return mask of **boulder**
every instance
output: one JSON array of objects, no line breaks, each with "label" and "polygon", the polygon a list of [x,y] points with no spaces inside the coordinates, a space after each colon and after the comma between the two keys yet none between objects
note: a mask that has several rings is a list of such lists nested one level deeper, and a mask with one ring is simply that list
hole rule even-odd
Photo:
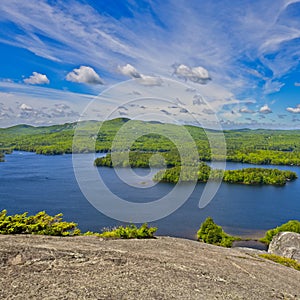
[{"label": "boulder", "polygon": [[294,259],[298,261],[300,264],[300,235],[299,233],[289,232],[281,232],[274,236],[269,246],[268,252],[272,254]]}]

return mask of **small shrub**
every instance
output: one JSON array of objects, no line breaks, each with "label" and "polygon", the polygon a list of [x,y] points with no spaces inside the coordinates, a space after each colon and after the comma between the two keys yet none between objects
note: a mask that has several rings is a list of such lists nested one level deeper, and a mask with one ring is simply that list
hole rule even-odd
[{"label": "small shrub", "polygon": [[300,221],[295,220],[291,220],[286,223],[273,229],[267,231],[264,238],[260,239],[261,242],[268,244],[270,244],[270,243],[275,235],[280,232],[285,232],[285,231],[289,232],[293,232],[300,233]]},{"label": "small shrub", "polygon": [[135,238],[139,239],[154,238],[154,234],[157,230],[157,228],[155,227],[148,227],[147,222],[140,226],[142,227],[137,227],[133,224],[129,225],[125,227],[121,226],[114,228],[110,230],[103,231],[102,233],[98,233],[88,232],[83,235],[92,235],[105,238],[126,239],[131,239]]},{"label": "small shrub", "polygon": [[54,216],[50,216],[44,211],[40,212],[35,215],[29,216],[27,212],[10,216],[7,215],[7,211],[3,210],[0,214],[0,234],[38,234],[42,235],[63,236],[71,236],[80,235],[80,231],[77,227],[77,223],[61,221],[63,214],[58,214]]},{"label": "small shrub", "polygon": [[[81,235],[81,231],[77,227],[77,223],[61,221],[63,214],[58,214],[54,216],[50,216],[44,211],[40,212],[35,215],[28,216],[27,212],[10,216],[7,215],[7,210],[0,211],[0,234],[33,234],[57,236],[74,236]],[[93,232],[89,231],[83,234],[86,236],[96,236],[106,238],[115,238],[130,239],[135,238],[139,239],[154,238],[154,234],[158,229],[155,227],[148,227],[147,222],[139,227],[139,228],[132,224],[125,227],[120,226],[111,230],[106,230],[101,233]]]},{"label": "small shrub", "polygon": [[293,268],[299,271],[300,271],[300,263],[293,259],[280,256],[272,254],[260,254],[259,256],[266,259],[270,260],[274,262],[279,263],[285,266]]},{"label": "small shrub", "polygon": [[205,243],[212,244],[225,247],[231,247],[234,240],[240,240],[240,238],[228,235],[228,234],[223,231],[222,227],[214,223],[213,219],[209,216],[201,225],[201,226],[197,233],[198,240],[203,242]]}]

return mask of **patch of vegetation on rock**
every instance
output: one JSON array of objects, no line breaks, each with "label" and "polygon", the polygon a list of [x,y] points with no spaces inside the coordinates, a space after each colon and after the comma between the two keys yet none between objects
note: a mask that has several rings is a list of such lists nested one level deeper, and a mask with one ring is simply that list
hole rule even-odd
[{"label": "patch of vegetation on rock", "polygon": [[205,243],[226,247],[231,247],[233,242],[233,241],[240,240],[240,238],[239,237],[235,237],[228,234],[223,231],[222,227],[214,223],[213,219],[209,216],[201,225],[200,229],[198,230],[197,235],[198,240],[203,242]]},{"label": "patch of vegetation on rock", "polygon": [[80,229],[77,228],[77,224],[73,222],[68,222],[62,221],[63,214],[58,214],[54,216],[50,216],[44,211],[40,212],[35,215],[28,216],[28,213],[26,212],[22,214],[16,214],[11,216],[7,215],[7,210],[0,211],[0,234],[35,234],[57,236],[71,236],[80,235]]},{"label": "patch of vegetation on rock", "polygon": [[291,232],[300,233],[300,221],[296,220],[291,220],[286,223],[273,229],[268,230],[265,235],[260,241],[269,245],[272,240],[274,236],[280,232]]},{"label": "patch of vegetation on rock", "polygon": [[109,230],[105,230],[101,233],[93,232],[89,231],[82,234],[76,223],[72,222],[66,222],[62,220],[63,214],[58,214],[54,216],[50,216],[44,211],[40,212],[35,215],[28,216],[27,212],[22,214],[8,215],[6,210],[0,211],[0,234],[35,234],[40,235],[63,236],[76,236],[80,235],[89,236],[96,236],[104,238],[127,239],[131,239],[135,238],[140,239],[154,238],[154,234],[158,229],[155,227],[149,227],[147,223],[142,224],[139,228],[133,224],[125,226],[127,227],[121,226]]},{"label": "patch of vegetation on rock", "polygon": [[154,238],[154,234],[157,230],[157,228],[155,227],[149,227],[147,223],[143,223],[139,228],[135,225],[133,224],[125,226],[127,227],[121,226],[117,227],[110,230],[106,230],[101,233],[90,232],[90,231],[85,233],[84,235],[90,236],[90,235],[104,238],[127,239],[141,239]]},{"label": "patch of vegetation on rock", "polygon": [[293,268],[299,271],[300,271],[300,265],[297,261],[293,259],[280,256],[273,254],[260,254],[259,256],[261,257],[272,261],[283,265],[289,267]]}]

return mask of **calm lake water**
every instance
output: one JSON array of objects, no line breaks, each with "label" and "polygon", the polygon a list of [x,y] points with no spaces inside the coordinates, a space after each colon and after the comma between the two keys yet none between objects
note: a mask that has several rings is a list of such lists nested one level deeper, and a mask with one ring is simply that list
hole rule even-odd
[{"label": "calm lake water", "polygon": [[[265,186],[249,186],[223,183],[212,201],[203,209],[198,208],[198,203],[205,184],[198,183],[190,198],[177,211],[165,218],[149,224],[159,228],[157,234],[189,238],[194,238],[199,226],[207,216],[213,217],[214,221],[223,227],[228,233],[245,236],[262,236],[264,231],[277,226],[291,219],[300,219],[300,167],[275,166],[280,169],[295,171],[299,177],[296,181],[287,183],[285,187]],[[73,170],[71,155],[51,156],[45,156],[22,152],[15,152],[10,155],[6,155],[6,162],[0,164],[0,210],[7,209],[9,214],[21,213],[25,211],[34,214],[44,209],[49,214],[63,213],[66,220],[78,222],[81,231],[99,231],[104,227],[112,227],[122,223],[104,215],[94,208],[85,198],[78,187]],[[146,189],[142,189],[130,187],[119,180],[113,169],[107,168],[101,168],[101,174],[109,187],[114,193],[129,201],[138,202],[152,201],[168,193],[174,185],[162,183]],[[234,169],[255,166],[237,163],[227,163],[227,169]],[[135,171],[140,174],[145,174],[149,171],[143,169],[139,169]],[[276,167],[274,166],[256,166],[259,167]]]}]

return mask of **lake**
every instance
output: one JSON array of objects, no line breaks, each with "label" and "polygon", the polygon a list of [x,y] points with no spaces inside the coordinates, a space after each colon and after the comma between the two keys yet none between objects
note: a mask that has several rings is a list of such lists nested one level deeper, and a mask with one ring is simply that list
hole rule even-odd
[{"label": "lake", "polygon": [[[0,164],[0,210],[7,209],[9,214],[21,213],[25,211],[32,215],[44,209],[49,214],[64,213],[64,220],[77,222],[81,231],[99,231],[105,227],[113,227],[122,223],[106,216],[94,208],[85,198],[81,192],[74,175],[72,163],[72,155],[49,156],[37,155],[33,153],[21,152],[15,152],[6,156],[6,162]],[[214,221],[225,229],[228,233],[248,237],[263,236],[264,231],[277,226],[291,219],[300,219],[300,178],[292,182],[288,182],[284,187],[268,186],[251,186],[223,183],[214,198],[205,208],[201,209],[197,206],[205,184],[199,183],[185,204],[169,216],[149,224],[158,227],[157,235],[167,235],[194,239],[201,223],[209,216],[213,217]],[[174,185],[166,183],[160,183],[149,188],[143,189],[131,187],[119,180],[113,169],[107,168],[101,168],[100,172],[110,189],[116,194],[131,202],[143,202],[152,201],[171,191]],[[295,171],[300,176],[300,167],[292,166],[260,166],[237,163],[227,163],[227,169],[235,169],[249,167],[264,167]],[[147,174],[148,170],[144,169],[137,169],[138,174]]]}]

